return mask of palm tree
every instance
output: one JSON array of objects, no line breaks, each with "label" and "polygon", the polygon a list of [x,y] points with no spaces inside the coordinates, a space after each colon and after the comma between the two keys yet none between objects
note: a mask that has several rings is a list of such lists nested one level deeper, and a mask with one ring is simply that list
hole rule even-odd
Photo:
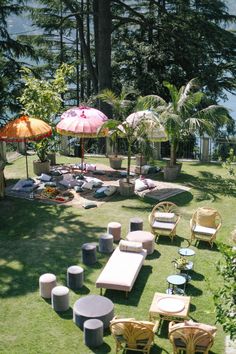
[{"label": "palm tree", "polygon": [[133,104],[133,102],[127,99],[127,97],[135,92],[131,89],[125,88],[123,87],[121,91],[120,95],[116,95],[112,90],[108,89],[106,89],[102,91],[97,96],[97,97],[111,106],[113,111],[113,123],[109,123],[110,135],[109,135],[113,143],[113,149],[115,157],[117,158],[118,154],[118,139],[119,133],[117,129],[114,129],[119,123],[124,121],[127,116],[129,111]]},{"label": "palm tree", "polygon": [[211,136],[214,132],[214,128],[218,125],[224,125],[230,117],[228,111],[225,107],[218,105],[210,105],[202,109],[206,95],[200,90],[196,79],[192,79],[178,90],[176,86],[166,81],[162,84],[168,89],[171,100],[167,102],[159,96],[153,95],[142,97],[138,100],[138,108],[153,108],[158,114],[158,118],[165,128],[169,139],[171,149],[169,166],[173,168],[176,164],[176,158],[179,141],[183,133],[186,132],[190,133],[199,132],[200,136],[204,132]]}]

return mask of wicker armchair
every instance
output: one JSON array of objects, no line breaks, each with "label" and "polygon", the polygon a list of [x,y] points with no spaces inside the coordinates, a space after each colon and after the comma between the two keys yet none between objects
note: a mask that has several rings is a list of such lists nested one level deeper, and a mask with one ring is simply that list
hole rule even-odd
[{"label": "wicker armchair", "polygon": [[166,201],[158,203],[154,208],[153,207],[151,214],[149,216],[149,223],[152,231],[156,236],[156,242],[161,234],[162,235],[169,236],[173,242],[173,239],[176,234],[176,228],[178,223],[180,219],[180,217],[177,205],[171,202]]},{"label": "wicker armchair", "polygon": [[205,207],[201,207],[196,210],[193,214],[191,221],[190,219],[191,237],[191,243],[195,240],[199,241],[200,240],[209,242],[212,248],[215,238],[216,240],[216,235],[220,228],[222,224],[222,221],[221,216],[218,211],[212,208]]},{"label": "wicker armchair", "polygon": [[124,354],[128,351],[134,351],[149,354],[151,347],[154,343],[154,339],[155,333],[157,329],[158,323],[154,323],[146,321],[137,321],[133,319],[113,319],[110,324],[110,329],[116,343],[116,354],[121,350]]},{"label": "wicker armchair", "polygon": [[212,346],[214,342],[214,337],[216,332],[216,328],[212,326],[198,323],[194,323],[190,324],[170,322],[169,327],[169,338],[173,346],[173,353],[178,354],[183,352],[187,354],[201,353],[208,354],[209,350]]}]

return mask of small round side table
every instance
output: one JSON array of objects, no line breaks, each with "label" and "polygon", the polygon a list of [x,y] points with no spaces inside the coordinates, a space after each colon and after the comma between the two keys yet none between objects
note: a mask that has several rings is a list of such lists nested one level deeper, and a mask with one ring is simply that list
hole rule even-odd
[{"label": "small round side table", "polygon": [[[178,275],[171,275],[167,277],[168,287],[167,291],[165,291],[169,294],[184,295],[185,293],[186,278],[184,276]],[[183,285],[184,287],[184,289],[178,288],[178,286],[180,286]]]}]

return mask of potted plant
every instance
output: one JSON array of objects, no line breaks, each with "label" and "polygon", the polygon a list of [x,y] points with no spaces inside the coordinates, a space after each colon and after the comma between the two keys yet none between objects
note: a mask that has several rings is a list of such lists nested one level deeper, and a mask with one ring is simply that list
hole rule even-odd
[{"label": "potted plant", "polygon": [[135,185],[133,180],[130,179],[131,156],[132,152],[132,147],[139,137],[144,136],[146,127],[140,120],[140,124],[133,125],[125,121],[121,123],[116,120],[109,120],[102,125],[101,129],[107,128],[112,131],[112,134],[116,134],[116,136],[125,139],[127,143],[127,165],[126,178],[119,180],[120,190],[120,194],[125,196],[129,196],[134,194]]},{"label": "potted plant", "polygon": [[111,90],[107,89],[98,94],[97,97],[111,106],[113,110],[113,115],[115,118],[112,123],[109,124],[109,128],[110,132],[109,137],[112,142],[112,146],[113,154],[108,156],[109,158],[110,166],[114,169],[120,169],[122,165],[123,157],[118,155],[118,139],[120,135],[116,128],[118,121],[118,125],[127,117],[128,112],[132,105],[132,101],[127,100],[127,96],[133,93],[133,90],[123,88],[119,96],[118,96]]},{"label": "potted plant", "polygon": [[38,157],[38,160],[33,161],[33,170],[36,175],[39,176],[43,173],[49,173],[50,169],[50,160],[49,160],[47,155],[48,147],[48,140],[49,139],[45,138],[38,142],[35,142],[34,144],[34,148],[36,153]]},{"label": "potted plant", "polygon": [[148,102],[150,108],[151,103],[153,109],[158,113],[158,117],[165,128],[170,142],[170,159],[167,165],[164,169],[164,178],[170,181],[174,180],[180,172],[182,165],[177,163],[177,154],[179,142],[183,134],[193,133],[197,131],[201,133],[205,131],[211,136],[214,132],[214,127],[225,124],[229,117],[228,110],[224,107],[217,105],[213,105],[207,106],[206,99],[206,95],[200,90],[196,79],[192,79],[178,90],[174,85],[166,81],[162,84],[167,88],[171,100],[167,102],[162,98],[160,96],[154,95],[147,96],[142,98],[142,103]]},{"label": "potted plant", "polygon": [[[23,106],[24,113],[33,117],[41,119],[47,122],[52,128],[53,132],[52,136],[34,144],[35,151],[39,158],[39,160],[33,164],[38,166],[34,167],[34,171],[39,171],[39,163],[43,165],[42,169],[44,170],[48,168],[49,173],[49,167],[44,167],[51,164],[45,162],[50,159],[53,159],[52,163],[56,164],[55,157],[55,151],[57,151],[59,140],[55,130],[55,121],[62,108],[62,100],[61,95],[68,90],[67,89],[66,79],[74,70],[72,66],[63,63],[56,71],[55,76],[52,80],[40,79],[35,77],[32,71],[28,68],[23,68],[23,77],[25,82],[25,86],[22,95],[19,99]],[[52,154],[50,158],[50,153]]]}]

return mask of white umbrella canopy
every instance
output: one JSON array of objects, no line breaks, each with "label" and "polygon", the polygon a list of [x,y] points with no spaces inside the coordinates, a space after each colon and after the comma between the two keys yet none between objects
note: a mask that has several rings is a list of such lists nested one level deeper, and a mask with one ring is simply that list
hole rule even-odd
[{"label": "white umbrella canopy", "polygon": [[147,137],[149,141],[158,142],[163,142],[168,140],[168,137],[166,132],[163,126],[160,122],[158,118],[158,116],[154,111],[150,110],[144,110],[142,111],[134,112],[127,117],[125,121],[126,122],[135,129],[139,126],[143,125],[147,133]]}]

